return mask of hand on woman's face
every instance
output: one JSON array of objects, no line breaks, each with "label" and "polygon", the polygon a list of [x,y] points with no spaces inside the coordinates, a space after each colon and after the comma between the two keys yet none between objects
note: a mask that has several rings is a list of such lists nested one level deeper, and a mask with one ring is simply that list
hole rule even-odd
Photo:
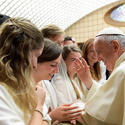
[{"label": "hand on woman's face", "polygon": [[76,66],[75,65],[74,69],[77,73],[77,75],[79,78],[85,85],[88,89],[90,89],[92,85],[92,79],[89,67],[87,63],[84,59],[83,57],[82,60],[78,60],[78,58],[75,62]]},{"label": "hand on woman's face", "polygon": [[68,72],[74,72],[74,68],[73,67],[75,66],[75,62],[78,58],[80,60],[82,57],[80,53],[78,52],[71,52],[67,57],[65,61],[67,68]]}]

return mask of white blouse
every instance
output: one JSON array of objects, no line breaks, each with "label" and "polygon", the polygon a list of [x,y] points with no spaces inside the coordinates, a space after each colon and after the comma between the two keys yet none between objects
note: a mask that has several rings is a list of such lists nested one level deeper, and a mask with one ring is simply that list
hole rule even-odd
[{"label": "white blouse", "polygon": [[101,79],[99,81],[95,81],[102,85],[106,82],[106,66],[105,66],[103,61],[100,61],[100,65],[101,73]]},{"label": "white blouse", "polygon": [[55,109],[58,105],[56,93],[52,83],[48,80],[44,80],[40,81],[42,85],[46,92],[45,104],[47,105],[48,109],[51,108],[51,109]]},{"label": "white blouse", "polygon": [[[27,120],[27,123],[24,122],[24,117],[23,117],[24,115],[22,111],[20,109],[15,103],[13,99],[4,86],[0,85],[0,125],[28,125],[30,119]],[[43,113],[46,114],[47,114],[47,108],[44,104]],[[51,121],[47,121],[50,123],[51,123]],[[30,117],[30,114],[29,115]]]}]

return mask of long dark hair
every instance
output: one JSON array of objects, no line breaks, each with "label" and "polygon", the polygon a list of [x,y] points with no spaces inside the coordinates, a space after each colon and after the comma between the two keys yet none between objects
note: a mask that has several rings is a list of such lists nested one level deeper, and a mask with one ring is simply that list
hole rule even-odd
[{"label": "long dark hair", "polygon": [[38,63],[47,62],[45,61],[50,61],[54,60],[58,58],[62,52],[62,48],[56,43],[48,39],[44,39],[44,48],[42,53],[38,58]]},{"label": "long dark hair", "polygon": [[[89,65],[88,57],[87,57],[88,56],[88,49],[93,43],[94,40],[93,38],[88,39],[86,42],[85,41],[82,48],[82,57],[84,58],[89,66]],[[92,70],[90,66],[90,71],[93,78],[93,79],[97,80],[97,81],[101,79],[100,63],[99,62],[96,62],[93,67],[94,68],[94,72]],[[95,73],[94,73],[95,72]]]},{"label": "long dark hair", "polygon": [[71,52],[77,52],[81,54],[81,51],[77,46],[73,45],[65,45],[63,49],[62,56],[65,61],[66,59]]}]

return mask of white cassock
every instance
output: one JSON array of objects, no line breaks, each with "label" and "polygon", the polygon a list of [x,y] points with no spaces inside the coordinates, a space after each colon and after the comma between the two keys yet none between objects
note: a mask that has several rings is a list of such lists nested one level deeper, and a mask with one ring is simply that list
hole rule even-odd
[{"label": "white cassock", "polygon": [[104,85],[101,86],[96,88],[96,87],[95,83],[93,86],[90,90],[87,96],[91,96],[92,97],[88,97],[88,100],[86,104],[85,112],[87,112],[83,116],[85,123],[85,125],[125,125],[125,51],[119,58],[116,62],[115,65],[114,69],[112,73],[109,78]]}]

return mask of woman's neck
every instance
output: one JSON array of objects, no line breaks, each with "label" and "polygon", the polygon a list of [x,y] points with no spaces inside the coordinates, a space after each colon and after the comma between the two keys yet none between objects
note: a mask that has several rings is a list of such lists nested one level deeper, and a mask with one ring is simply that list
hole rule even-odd
[{"label": "woman's neck", "polygon": [[92,69],[94,65],[94,64],[91,60],[89,63],[89,64]]},{"label": "woman's neck", "polygon": [[70,72],[69,70],[68,74],[71,80],[75,79],[74,78],[75,73],[74,72]]},{"label": "woman's neck", "polygon": [[40,80],[39,77],[36,76],[34,79],[36,83],[36,84],[43,80],[45,80],[41,78]]}]

